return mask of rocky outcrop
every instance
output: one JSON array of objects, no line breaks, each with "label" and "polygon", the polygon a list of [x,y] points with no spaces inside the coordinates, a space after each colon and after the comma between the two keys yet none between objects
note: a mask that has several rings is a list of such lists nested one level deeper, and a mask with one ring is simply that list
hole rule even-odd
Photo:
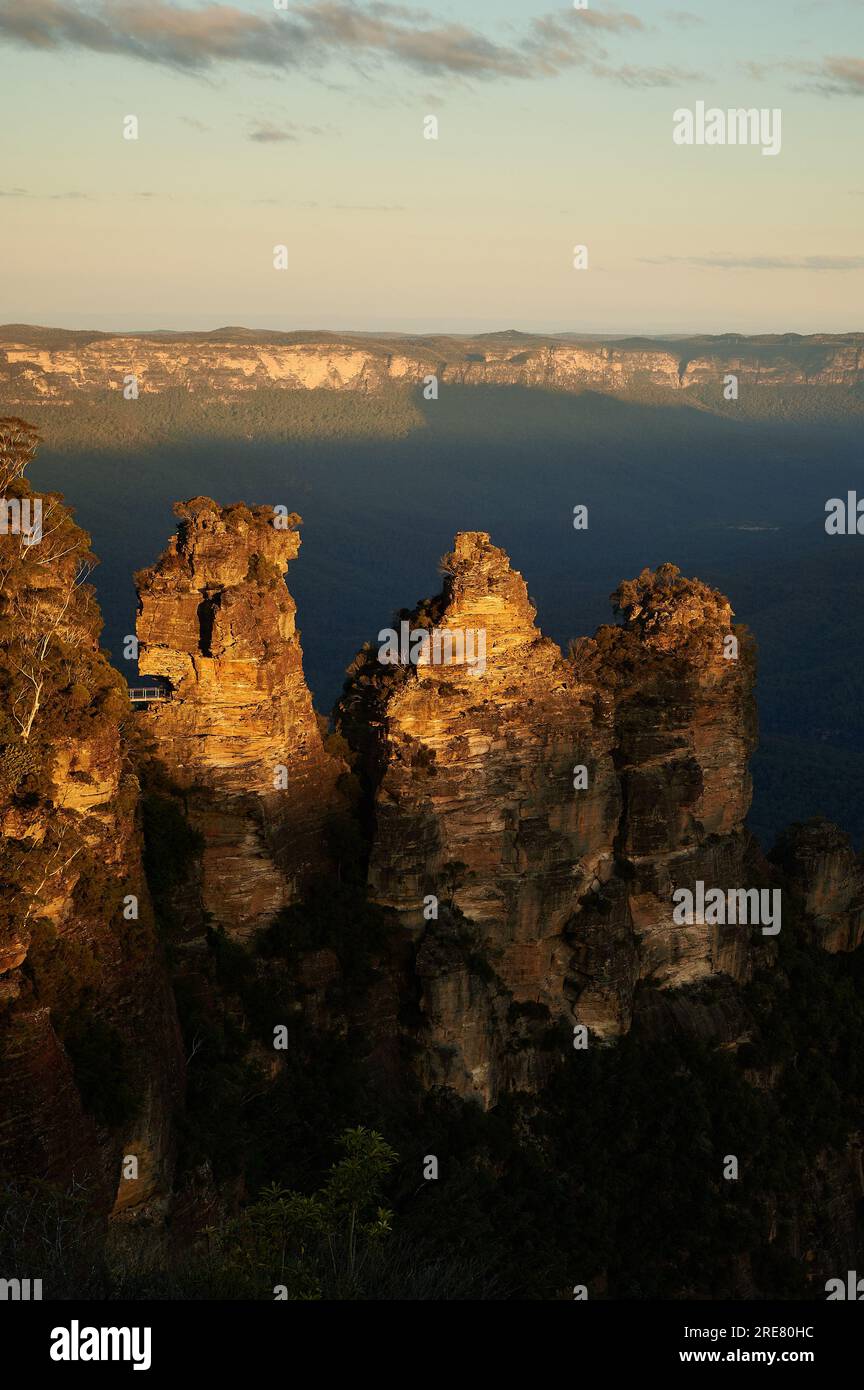
[{"label": "rocky outcrop", "polygon": [[[679,891],[776,889],[788,895],[815,942],[832,951],[854,949],[864,936],[864,873],[846,838],[823,821],[791,828],[767,864],[744,826],[751,790],[748,762],[756,740],[754,645],[724,596],[666,564],[621,584],[612,597],[619,621],[571,644],[568,656],[540,632],[524,580],[486,533],[467,532],[443,560],[443,592],[396,619],[353,663],[338,716],[366,792],[369,897],[401,923],[408,947],[375,968],[388,985],[368,1013],[390,1059],[403,995],[421,1078],[490,1104],[508,1090],[541,1088],[583,1024],[593,1047],[638,1025],[651,1037],[671,1026],[734,1048],[749,1026],[735,988],[775,956],[758,920],[715,921],[700,908],[675,912]],[[85,1166],[114,1183],[120,1154],[136,1155],[138,1174],[119,1184],[118,1210],[161,1190],[171,1161],[170,1115],[180,1075],[176,1025],[158,953],[141,855],[138,782],[124,767],[121,721],[128,721],[156,776],[156,818],[179,804],[196,837],[195,865],[172,899],[180,935],[198,942],[207,923],[244,938],[304,895],[329,870],[329,823],[347,807],[338,785],[347,765],[327,751],[304,679],[294,606],[283,577],[299,550],[298,517],[264,507],[220,506],[207,497],[177,504],[178,531],[155,566],[138,574],[139,671],[168,697],[130,715],[122,682],[98,650],[99,615],[87,584],[88,543],[56,498],[45,498],[44,539],[4,535],[0,659],[5,713],[0,745],[3,911],[0,920],[0,1048],[5,1059],[0,1149],[19,1168],[69,1175]],[[328,947],[298,957],[298,989],[310,1002],[310,1026],[344,1027],[333,1014],[341,963]],[[126,1060],[106,1090],[93,1085],[92,1056],[114,1050]],[[7,423],[18,450],[29,448],[26,427]],[[30,492],[14,470],[6,491]],[[137,1105],[120,1104],[131,1083]]]},{"label": "rocky outcrop", "polygon": [[336,806],[341,763],[327,755],[304,677],[293,602],[282,577],[299,550],[298,517],[240,505],[223,508],[205,497],[175,506],[181,524],[156,566],[137,575],[139,668],[144,677],[163,677],[171,699],[152,705],[137,717],[171,783],[183,791],[187,818],[202,837],[203,851],[199,885],[201,906],[213,921],[240,936],[264,924],[282,907],[295,900],[304,883],[327,863],[323,839],[328,818]]},{"label": "rocky outcrop", "polygon": [[[374,898],[400,912],[406,924],[421,931],[431,909],[442,914],[422,935],[417,960],[426,1019],[438,1052],[429,1052],[428,1079],[487,1096],[509,1085],[535,1084],[543,1066],[534,1053],[506,1049],[510,1008],[528,1002],[535,1006],[530,1028],[536,1033],[567,1008],[563,988],[569,955],[563,934],[575,901],[611,873],[613,844],[620,808],[620,794],[611,757],[611,705],[597,686],[579,681],[555,644],[538,631],[524,581],[484,533],[465,533],[443,562],[447,576],[443,595],[409,616],[410,628],[440,634],[442,656],[462,643],[482,645],[482,662],[427,661],[412,667],[383,667],[374,648],[361,657],[342,705],[344,731],[362,745],[375,784],[375,830],[368,877]],[[575,764],[586,767],[591,790],[574,791]],[[450,908],[473,924],[468,932],[452,919]]]},{"label": "rocky outcrop", "polygon": [[[235,1244],[236,1225],[223,1222],[283,1156],[307,1178],[331,1117],[347,1110],[402,1117],[407,1174],[437,1133],[469,1184],[461,1197],[467,1214],[503,1164],[534,1175],[559,1211],[608,1210],[581,1259],[593,1295],[641,1296],[645,1269],[662,1297],[782,1295],[795,1261],[820,1297],[827,1277],[854,1268],[862,1178],[858,1092],[846,1078],[859,1024],[853,973],[811,949],[855,950],[864,935],[864,873],[846,837],[823,820],[791,827],[767,863],[745,828],[755,734],[753,644],[723,595],[665,565],[620,585],[612,597],[619,621],[561,651],[538,630],[524,580],[484,532],[457,535],[439,595],[402,614],[355,661],[338,714],[348,744],[322,737],[304,681],[294,608],[282,576],[298,550],[297,518],[199,498],[178,506],[179,532],[156,565],[138,576],[142,678],[161,679],[170,698],[132,714],[123,683],[99,651],[88,542],[56,497],[45,497],[40,536],[13,531],[0,541],[0,1176],[27,1235],[9,1272],[34,1272],[28,1248],[44,1255],[31,1181],[86,1185],[101,1215],[132,1216],[169,1193],[173,1163],[172,1114],[182,1095],[182,1053],[142,864],[142,811],[151,889],[170,936],[195,1078],[185,1132],[190,1140],[168,1221],[181,1249],[205,1223]],[[786,926],[810,941],[743,991],[758,966],[779,964],[757,922],[715,922],[700,908],[672,911],[678,892],[705,888],[781,890]],[[647,1226],[637,1260],[609,1261],[642,1193],[620,1182],[633,1152],[647,1153],[660,1192],[697,1159],[679,1227],[670,1202]],[[751,1182],[740,1239],[725,1248],[714,1220],[722,1154],[742,1136]],[[35,444],[26,425],[0,421],[0,494],[33,501],[20,469]],[[537,1093],[476,1129],[459,1107],[419,1098],[407,1057],[426,1088],[446,1087],[487,1106],[516,1089]],[[207,919],[241,936],[270,922],[248,952],[201,928]],[[571,1163],[585,1120],[598,1136],[593,1167]],[[65,1272],[74,1295],[78,1269],[101,1263],[89,1236]],[[548,1291],[567,1296],[567,1250],[555,1252]],[[339,810],[337,871],[328,875],[330,814]],[[272,1019],[287,1020],[290,1048],[272,1047]],[[595,1056],[583,1072],[573,1048],[584,1032]],[[658,1106],[668,1118],[656,1147],[649,1142]],[[128,750],[148,780],[143,806]],[[481,1224],[481,1262],[498,1232]],[[358,798],[365,838],[344,810]],[[181,883],[176,871],[192,845],[194,862]],[[675,1049],[674,1032],[706,1045]],[[232,1287],[220,1258],[217,1292]],[[630,1029],[624,1046],[596,1051]],[[165,1240],[173,1280],[177,1247]]]},{"label": "rocky outcrop", "polygon": [[[620,587],[613,597],[624,621],[576,644],[569,660],[537,630],[523,579],[485,533],[464,533],[444,561],[444,593],[399,619],[407,636],[423,628],[431,637],[418,663],[383,664],[387,643],[365,649],[355,664],[340,708],[342,729],[363,759],[375,815],[368,883],[377,901],[396,910],[418,936],[417,965],[429,1042],[424,1079],[491,1101],[504,1089],[537,1085],[577,1022],[602,1040],[629,1029],[640,981],[660,990],[692,985],[718,972],[741,981],[770,949],[745,925],[715,926],[698,918],[680,924],[673,920],[673,894],[679,887],[750,887],[770,880],[757,848],[743,827],[751,795],[747,763],[755,741],[753,645],[744,629],[734,628],[728,600],[668,565]],[[436,634],[442,655],[472,633],[484,633],[484,663],[434,659]]]},{"label": "rocky outcrop", "polygon": [[122,681],[98,648],[101,620],[87,576],[94,562],[87,541],[56,494],[35,498],[22,475],[35,449],[35,435],[18,420],[0,421],[0,492],[42,506],[40,535],[0,535],[0,686],[3,712],[0,724],[0,1087],[0,1169],[65,1185],[74,1179],[86,1185],[98,1206],[124,1208],[168,1191],[173,1163],[172,1115],[182,1091],[182,1057],[173,1002],[159,951],[142,864],[137,782],[126,764],[120,728],[129,711]]},{"label": "rocky outcrop", "polygon": [[692,985],[717,971],[744,981],[765,951],[753,944],[749,925],[712,925],[698,918],[680,923],[673,918],[673,895],[679,888],[750,888],[768,881],[757,847],[743,827],[752,794],[748,763],[756,741],[754,648],[746,629],[733,626],[730,602],[701,582],[685,580],[671,564],[621,585],[612,599],[624,622],[600,630],[594,639],[575,644],[575,666],[609,692],[614,705],[614,757],[621,790],[621,815],[616,835],[616,874],[598,894],[579,905],[572,924],[579,989],[576,1016],[605,1037],[628,1028],[639,981],[664,989]]},{"label": "rocky outcrop", "polygon": [[793,825],[781,835],[771,855],[792,891],[798,896],[814,943],[831,952],[854,950],[864,942],[864,858],[854,853],[849,836],[821,817],[806,823]]}]

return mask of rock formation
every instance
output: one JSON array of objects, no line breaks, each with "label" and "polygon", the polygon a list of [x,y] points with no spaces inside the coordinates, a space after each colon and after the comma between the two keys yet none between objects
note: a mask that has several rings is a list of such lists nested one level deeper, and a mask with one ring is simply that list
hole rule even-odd
[{"label": "rock formation", "polygon": [[[750,796],[749,760],[756,738],[753,643],[723,596],[668,564],[621,584],[612,597],[620,621],[572,644],[568,657],[538,630],[524,580],[486,533],[468,532],[445,558],[443,592],[400,615],[392,640],[384,633],[353,664],[338,715],[364,787],[370,899],[402,924],[397,946],[378,945],[369,998],[357,1003],[353,1026],[373,1028],[395,1078],[400,1027],[410,1034],[420,1079],[489,1105],[510,1089],[539,1090],[584,1024],[595,1047],[631,1029],[686,1028],[731,1046],[746,1029],[735,987],[775,957],[775,944],[752,922],[712,923],[697,913],[675,920],[674,895],[681,888],[783,888],[816,943],[832,951],[854,949],[864,935],[864,875],[845,837],[823,822],[791,828],[768,863],[744,827]],[[122,682],[98,650],[99,615],[87,584],[88,542],[55,497],[47,497],[42,541],[3,535],[0,655],[4,718],[0,733],[3,911],[0,921],[0,1158],[13,1169],[58,1177],[93,1172],[120,1210],[164,1189],[171,1162],[170,1111],[179,1093],[179,1043],[142,870],[138,782],[124,767],[121,723],[131,723],[166,796],[182,806],[201,852],[176,898],[182,939],[198,941],[207,921],[245,938],[303,895],[328,867],[327,823],[347,806],[337,785],[346,765],[326,750],[304,677],[294,606],[282,576],[299,551],[298,517],[200,498],[176,506],[180,527],[157,563],[138,575],[141,678],[161,679],[169,698],[130,715]],[[338,953],[315,945],[296,956],[296,989],[311,1027],[341,1030]],[[125,1084],[93,1085],[92,1057],[98,1051],[124,1055]],[[6,461],[32,450],[32,434],[14,420],[5,425]],[[140,1177],[117,1182],[120,1155],[137,1155]],[[13,466],[6,494],[31,495]]]},{"label": "rock formation", "polygon": [[815,944],[831,952],[854,950],[864,942],[864,858],[854,853],[848,836],[827,820],[816,818],[806,823],[791,826],[780,838],[771,855],[793,892],[798,896]]},{"label": "rock formation", "polygon": [[295,624],[295,606],[282,578],[299,548],[298,516],[278,515],[266,507],[221,507],[205,497],[175,506],[181,525],[155,567],[138,574],[139,671],[168,681],[171,699],[151,705],[139,718],[154,743],[155,755],[172,783],[183,790],[187,817],[204,841],[199,894],[203,908],[216,922],[241,935],[269,921],[278,909],[294,900],[306,879],[327,864],[322,835],[337,802],[336,783],[343,767],[326,753],[302,669],[302,654]]},{"label": "rock formation", "polygon": [[[97,647],[101,620],[87,576],[94,563],[88,542],[56,495],[34,496],[22,475],[37,439],[20,420],[0,421],[0,493],[42,508],[40,533],[0,535],[0,831],[0,1169],[65,1184],[74,1179],[86,1185],[98,1207],[122,1209],[168,1190],[173,1158],[172,1113],[182,1091],[182,1058],[174,1006],[159,953],[142,865],[137,782],[124,759],[120,724],[130,713],[123,682]],[[122,1156],[136,1159],[121,1176]]]},{"label": "rock formation", "polygon": [[[743,981],[768,948],[744,925],[675,924],[672,893],[701,879],[711,887],[748,887],[768,880],[758,850],[742,827],[751,796],[747,763],[755,741],[752,643],[744,629],[733,629],[729,601],[668,565],[621,586],[613,597],[625,621],[576,644],[569,660],[537,630],[523,579],[485,533],[462,533],[444,562],[444,593],[404,617],[409,632],[485,633],[485,668],[447,661],[385,666],[372,646],[357,659],[341,705],[342,729],[363,758],[375,815],[369,876],[371,893],[418,933],[417,966],[429,1039],[425,1078],[491,1102],[503,1089],[538,1085],[561,1038],[560,1024],[584,1023],[602,1040],[629,1028],[640,980],[665,989],[694,983],[718,972]],[[437,922],[424,907],[432,896],[443,910]]]},{"label": "rock formation", "polygon": [[[524,581],[484,533],[458,535],[453,553],[445,559],[445,593],[410,616],[410,625],[449,634],[484,633],[486,667],[447,663],[394,668],[380,666],[376,648],[361,656],[342,704],[343,730],[362,749],[375,787],[375,826],[369,872],[370,890],[377,900],[398,910],[406,924],[422,932],[417,958],[424,1012],[432,1035],[426,1079],[489,1098],[502,1086],[537,1082],[544,1068],[538,1052],[507,1050],[508,1012],[526,1003],[538,1008],[525,1022],[533,1031],[567,1009],[562,986],[569,957],[562,932],[580,895],[610,872],[620,796],[611,757],[611,707],[597,688],[579,682],[555,645],[538,631]],[[424,899],[434,894],[446,920],[424,928]],[[574,764],[586,764],[592,784],[589,796],[574,791]],[[474,926],[462,930],[449,919],[453,906]]]},{"label": "rock formation", "polygon": [[122,392],[125,378],[134,374],[141,395],[177,388],[193,392],[212,392],[225,399],[259,389],[377,391],[389,384],[420,384],[430,372],[449,385],[505,385],[575,391],[589,389],[619,394],[649,387],[676,394],[707,385],[719,389],[725,374],[734,373],[743,386],[855,387],[864,379],[864,338],[858,334],[747,338],[737,335],[670,341],[639,339],[609,342],[509,333],[467,337],[422,337],[256,332],[239,328],[179,335],[69,333],[14,325],[0,330],[0,381],[5,399],[18,405],[68,400],[77,393],[110,388]]},{"label": "rock formation", "polygon": [[740,981],[749,978],[754,958],[764,955],[746,925],[677,924],[672,916],[673,892],[700,882],[715,888],[751,887],[768,880],[757,847],[743,827],[752,794],[748,763],[756,741],[754,648],[747,630],[733,625],[729,601],[699,582],[684,580],[673,565],[665,565],[619,587],[612,599],[624,620],[621,626],[601,628],[594,640],[577,644],[576,668],[590,674],[614,700],[614,756],[621,789],[622,812],[616,835],[616,874],[597,896],[581,904],[571,925],[580,987],[576,1014],[604,1037],[628,1027],[636,984],[642,979],[662,988],[690,985],[718,971]]},{"label": "rock formation", "polygon": [[[238,1245],[232,1216],[272,1162],[309,1177],[335,1115],[398,1114],[407,1141],[399,1161],[410,1176],[434,1135],[468,1226],[492,1188],[507,1201],[500,1230],[483,1219],[467,1248],[497,1255],[511,1215],[537,1214],[498,1179],[511,1162],[572,1225],[531,1288],[568,1298],[573,1232],[601,1213],[583,1255],[593,1295],[640,1296],[646,1274],[664,1297],[760,1297],[855,1267],[862,1177],[856,965],[818,955],[854,950],[864,939],[864,868],[844,835],[823,820],[790,827],[767,862],[745,828],[755,730],[753,642],[722,595],[666,564],[621,584],[612,597],[619,621],[573,643],[567,657],[538,630],[525,582],[485,532],[461,533],[443,564],[443,592],[399,617],[353,664],[337,716],[348,744],[323,738],[304,679],[294,607],[282,577],[299,548],[298,517],[200,498],[178,505],[179,531],[155,566],[138,576],[141,678],[161,681],[170,698],[132,712],[124,684],[99,650],[88,541],[55,496],[45,496],[39,530],[8,526],[0,537],[0,1165],[9,1210],[30,1221],[32,1179],[64,1190],[83,1182],[100,1217],[162,1211],[179,1239],[214,1222],[220,1256]],[[794,946],[785,957],[754,921],[713,922],[701,909],[674,916],[675,894],[698,887],[781,892]],[[0,421],[0,487],[17,521],[34,498],[21,472],[36,443],[27,425]],[[183,1054],[166,970],[157,944],[150,890],[171,951],[191,1062],[182,1169],[173,1188],[173,1114],[183,1103]],[[611,1258],[644,1198],[640,1168],[619,1221],[615,1210],[635,1152],[665,1204],[622,1260]],[[753,1139],[744,1204],[718,1203],[722,1154]],[[508,1092],[527,1091],[487,1123],[415,1079],[490,1107]],[[38,1233],[8,1273],[39,1276],[29,1257],[52,1261]],[[88,1237],[65,1265],[69,1289],[94,1248]],[[572,1164],[586,1125],[595,1135],[588,1163]],[[591,1050],[583,1070],[571,1065],[584,1030]],[[273,1048],[273,1020],[284,1021],[290,1047]],[[218,1259],[214,1287],[222,1295],[232,1266]],[[650,1141],[658,1107],[667,1115],[657,1146]],[[188,1296],[203,1297],[197,1257]],[[247,1252],[236,1287],[249,1294]]]}]

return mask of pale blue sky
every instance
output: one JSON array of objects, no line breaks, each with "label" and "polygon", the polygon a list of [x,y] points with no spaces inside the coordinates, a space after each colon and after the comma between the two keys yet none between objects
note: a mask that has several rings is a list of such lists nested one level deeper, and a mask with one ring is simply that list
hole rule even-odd
[{"label": "pale blue sky", "polygon": [[[273,327],[479,331],[507,327],[594,332],[853,330],[862,327],[864,181],[860,158],[864,97],[864,5],[847,0],[733,0],[592,4],[587,17],[551,0],[474,0],[429,6],[312,0],[277,14],[272,0],[209,4],[201,0],[0,0],[0,117],[5,135],[0,163],[0,320],[96,328],[209,327],[232,323]],[[782,151],[775,159],[754,148],[674,146],[672,112],[701,100],[710,105],[782,108]],[[589,246],[589,271],[572,270],[572,247]],[[126,114],[140,118],[139,140],[121,138]],[[288,246],[288,270],[271,268],[275,243]],[[439,140],[423,140],[425,115],[439,118]]]}]

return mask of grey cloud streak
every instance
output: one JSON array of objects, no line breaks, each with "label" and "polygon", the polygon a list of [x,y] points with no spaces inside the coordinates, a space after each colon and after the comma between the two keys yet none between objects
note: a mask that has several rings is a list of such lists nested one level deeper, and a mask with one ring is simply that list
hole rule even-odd
[{"label": "grey cloud streak", "polygon": [[[645,28],[637,16],[623,11],[565,10],[531,20],[521,37],[499,42],[462,23],[439,23],[431,13],[380,0],[352,3],[347,0],[313,0],[269,15],[249,13],[229,4],[198,4],[196,8],[181,8],[162,0],[13,0],[0,0],[0,40],[42,51],[79,48],[98,53],[122,55],[192,73],[208,71],[220,63],[244,63],[279,69],[320,66],[331,58],[386,59],[428,75],[528,79],[555,75],[570,68],[595,64],[594,74],[634,86],[634,69],[603,69],[603,37],[637,33]],[[663,70],[644,69],[637,85],[664,85]]]},{"label": "grey cloud streak", "polygon": [[789,74],[797,79],[792,85],[796,90],[817,92],[825,96],[864,96],[864,59],[852,56],[832,55],[823,58],[817,62],[806,63],[786,61],[773,64],[743,63],[741,68],[760,82],[773,72]]},{"label": "grey cloud streak", "polygon": [[832,56],[824,59],[817,67],[805,69],[812,74],[811,86],[827,95],[857,95],[864,96],[864,59],[850,57]]}]

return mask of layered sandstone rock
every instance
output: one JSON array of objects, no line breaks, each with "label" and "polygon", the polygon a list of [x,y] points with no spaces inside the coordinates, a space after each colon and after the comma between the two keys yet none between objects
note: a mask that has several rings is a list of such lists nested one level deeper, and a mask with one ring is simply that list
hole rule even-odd
[{"label": "layered sandstone rock", "polygon": [[181,524],[156,566],[137,575],[139,666],[142,675],[165,678],[171,699],[151,706],[139,717],[171,782],[183,789],[189,821],[202,834],[204,847],[200,886],[203,909],[215,922],[241,935],[267,922],[279,908],[293,901],[310,875],[324,866],[323,830],[337,802],[336,785],[342,766],[326,753],[304,676],[293,602],[282,577],[299,550],[298,516],[275,515],[273,508],[221,507],[205,497],[175,506]]},{"label": "layered sandstone rock", "polygon": [[[533,941],[540,916],[549,918],[549,937],[555,936],[562,904],[599,873],[610,856],[619,803],[609,750],[611,731],[608,712],[592,688],[580,686],[556,645],[538,631],[524,581],[484,533],[464,533],[443,563],[448,570],[444,596],[427,618],[435,632],[453,634],[449,650],[458,655],[458,641],[483,633],[483,660],[418,664],[396,685],[386,704],[387,770],[379,789],[370,882],[377,900],[400,910],[414,925],[420,925],[425,890],[448,896],[475,923],[509,921],[513,970],[517,971],[520,942]],[[587,765],[594,789],[589,799],[574,793],[574,763]],[[465,869],[449,871],[446,866],[461,863]]]},{"label": "layered sandstone rock", "polygon": [[503,385],[574,391],[589,389],[616,393],[653,388],[678,393],[705,386],[719,388],[729,372],[750,389],[762,386],[855,387],[864,379],[864,341],[860,335],[822,335],[784,340],[736,336],[667,342],[644,339],[610,342],[561,340],[515,333],[442,338],[369,335],[256,333],[238,328],[205,334],[161,335],[66,334],[59,330],[4,330],[0,336],[0,382],[6,400],[22,405],[38,402],[68,402],[77,392],[123,390],[128,375],[134,375],[141,395],[180,388],[191,392],[211,392],[224,399],[260,389],[377,391],[392,383],[420,384],[430,372],[454,386]]},{"label": "layered sandstone rock", "polygon": [[792,891],[798,896],[815,944],[831,952],[854,950],[864,941],[864,858],[854,853],[849,836],[825,819],[816,818],[806,823],[792,826],[782,834],[771,856],[781,870]]},{"label": "layered sandstone rock", "polygon": [[698,919],[680,924],[673,919],[673,893],[680,888],[694,889],[698,880],[712,888],[752,887],[767,881],[758,849],[743,827],[752,794],[748,763],[756,742],[753,643],[745,629],[733,627],[729,601],[701,583],[684,579],[673,565],[665,565],[621,586],[612,597],[623,625],[600,629],[595,639],[577,644],[576,665],[611,692],[614,703],[614,753],[621,791],[622,812],[616,839],[616,874],[601,894],[578,905],[572,927],[579,990],[576,1016],[604,1037],[628,1028],[639,981],[664,989],[692,985],[718,971],[743,981],[768,949],[755,942],[749,925],[714,925]]},{"label": "layered sandstone rock", "polygon": [[[375,796],[375,832],[368,876],[373,897],[400,912],[407,925],[423,929],[425,897],[435,896],[447,922],[430,925],[421,942],[417,961],[427,1022],[438,1053],[429,1052],[428,1077],[482,1095],[537,1080],[538,1058],[526,1050],[507,1052],[508,1013],[514,1000],[537,1003],[538,1028],[565,1008],[562,984],[568,955],[562,933],[576,899],[609,874],[620,802],[611,756],[611,708],[600,691],[577,680],[556,645],[538,631],[524,581],[485,533],[464,533],[444,561],[446,580],[443,595],[411,616],[411,626],[451,635],[453,650],[483,634],[483,662],[428,663],[394,670],[381,665],[373,649],[361,660],[342,705],[344,728],[355,742],[363,739],[362,723],[374,730],[375,747],[365,749],[372,768],[380,767]],[[462,939],[450,918],[451,907],[475,924],[473,937]],[[590,792],[574,791],[574,765],[587,767]]]},{"label": "layered sandstone rock", "polygon": [[[101,622],[87,575],[93,563],[86,535],[76,527],[57,496],[43,497],[42,539],[28,547],[17,535],[0,535],[0,684],[3,696],[0,747],[0,1169],[27,1179],[46,1177],[62,1186],[77,1179],[103,1209],[133,1205],[168,1191],[173,1163],[172,1116],[182,1090],[182,1056],[174,1006],[157,943],[142,864],[137,781],[126,769],[120,728],[129,711],[122,682],[98,648]],[[0,466],[6,465],[5,488],[30,497],[19,467],[35,450],[35,437],[19,421],[0,421]],[[137,1159],[137,1176],[120,1175],[124,1154]]]},{"label": "layered sandstone rock", "polygon": [[[662,990],[693,984],[717,972],[743,981],[768,947],[752,941],[751,927],[673,922],[673,891],[701,879],[711,887],[739,887],[767,881],[759,852],[742,827],[750,800],[749,758],[755,739],[752,644],[744,629],[733,629],[729,601],[668,565],[621,587],[613,597],[625,621],[575,645],[569,661],[537,630],[524,582],[485,533],[466,533],[444,560],[445,591],[407,617],[408,631],[485,632],[485,667],[429,661],[388,668],[371,647],[357,660],[341,706],[342,728],[363,756],[374,800],[374,829],[368,879],[373,896],[419,933],[417,963],[429,1040],[425,1077],[488,1101],[508,1087],[537,1085],[560,1043],[560,1025],[585,1024],[602,1039],[628,1029],[640,980]],[[423,909],[432,894],[441,908],[437,922]]]}]

